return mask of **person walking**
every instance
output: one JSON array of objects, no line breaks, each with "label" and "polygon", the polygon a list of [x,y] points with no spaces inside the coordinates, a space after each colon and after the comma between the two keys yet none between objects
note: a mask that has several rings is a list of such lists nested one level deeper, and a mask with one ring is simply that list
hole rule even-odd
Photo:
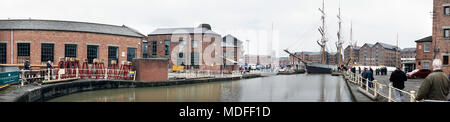
[{"label": "person walking", "polygon": [[372,80],[373,81],[374,79],[373,74],[374,73],[366,68],[364,68],[364,70],[361,75],[363,78],[363,84],[364,82],[363,88],[365,88],[366,84],[367,82],[368,84],[368,85],[371,89],[373,86]]},{"label": "person walking", "polygon": [[358,71],[359,73],[357,74],[361,74],[361,67],[358,67]]},{"label": "person walking", "polygon": [[367,78],[369,82],[369,87],[372,88],[373,88],[373,84],[372,81],[374,80],[374,76],[372,75],[374,75],[373,70],[371,67],[367,75]]},{"label": "person walking", "polygon": [[25,63],[24,61],[24,70],[30,70],[30,64],[29,59],[26,59]]},{"label": "person walking", "polygon": [[417,95],[416,100],[441,100],[443,101],[448,100],[447,97],[449,93],[449,87],[450,81],[448,77],[442,70],[442,61],[439,59],[434,59],[433,64],[433,72],[425,78],[420,87]]},{"label": "person walking", "polygon": [[406,75],[402,70],[401,72],[400,67],[396,67],[396,69],[393,73],[392,71],[389,81],[393,83],[393,87],[398,88],[396,89],[400,89],[398,90],[394,90],[395,100],[398,102],[402,102],[402,99],[403,93],[400,91],[399,90],[403,90],[405,87],[404,82],[408,80],[407,79]]}]

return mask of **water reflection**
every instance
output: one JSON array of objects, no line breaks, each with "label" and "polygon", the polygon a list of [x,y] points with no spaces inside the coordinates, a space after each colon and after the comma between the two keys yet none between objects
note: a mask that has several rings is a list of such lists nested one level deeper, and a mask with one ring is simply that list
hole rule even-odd
[{"label": "water reflection", "polygon": [[228,82],[221,82],[175,86],[162,87],[140,88],[118,89],[94,91],[73,94],[50,100],[50,102],[350,102],[351,100],[349,93],[344,81],[341,77],[336,77],[328,75],[309,75],[303,74],[301,75],[278,76],[250,79]]}]

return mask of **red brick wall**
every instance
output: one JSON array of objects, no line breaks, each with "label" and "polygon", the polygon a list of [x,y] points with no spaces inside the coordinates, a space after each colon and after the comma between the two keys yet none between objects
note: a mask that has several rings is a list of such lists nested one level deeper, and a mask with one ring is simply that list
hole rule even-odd
[{"label": "red brick wall", "polygon": [[133,62],[134,67],[136,70],[136,81],[148,82],[157,81],[167,81],[168,79],[168,70],[167,68],[168,64],[168,60],[164,59],[134,59]]},{"label": "red brick wall", "polygon": [[[141,48],[142,38],[103,34],[90,33],[76,32],[52,31],[23,30],[14,30],[14,40],[13,44],[14,48],[14,62],[10,62],[10,44],[11,38],[10,39],[11,30],[0,30],[0,41],[7,41],[7,64],[17,64],[17,42],[30,42],[30,60],[31,64],[41,64],[41,43],[54,43],[54,65],[59,61],[59,57],[64,57],[65,49],[65,44],[68,43],[73,44],[71,43],[77,44],[77,57],[81,60],[87,58],[87,44],[94,44],[99,46],[98,58],[103,59],[107,64],[108,56],[108,45],[112,45],[119,46],[119,62],[127,60],[127,47],[133,47],[137,48],[136,53],[137,58],[141,57]],[[122,52],[124,52],[126,56],[122,56]]]},{"label": "red brick wall", "polygon": [[[435,56],[438,56],[436,58],[443,60],[443,58],[442,54],[446,55],[450,55],[450,38],[444,38],[444,31],[443,27],[450,27],[450,16],[446,15],[444,15],[444,5],[449,5],[450,3],[450,1],[448,0],[434,0],[434,7],[435,17],[433,20],[433,34],[432,39],[433,37],[433,43],[436,43],[438,50],[439,48],[439,53]],[[446,74],[450,74],[450,67],[449,65],[445,65],[444,64],[443,69]]]},{"label": "red brick wall", "polygon": [[[416,68],[419,69],[423,69],[424,67],[424,62],[428,62],[432,63],[433,55],[432,49],[433,45],[431,42],[417,42],[416,51]],[[426,43],[430,43],[430,52],[424,52],[424,44]],[[431,65],[430,65],[430,69],[432,69]]]},{"label": "red brick wall", "polygon": [[[190,36],[176,35],[163,35],[149,35],[148,38],[149,43],[148,44],[148,52],[150,57],[161,58],[169,58],[169,68],[176,64],[176,60],[173,62],[171,57],[176,56],[174,59],[178,58],[178,53],[172,53],[172,51],[177,51],[179,50],[174,48],[179,44],[179,39],[182,38],[186,42],[184,48],[189,50],[183,54],[186,60],[185,59],[185,64],[188,65],[191,61],[191,53],[192,51],[196,52],[200,52],[201,50],[200,56],[206,57],[203,54],[206,48],[214,43],[216,43],[216,45],[215,49],[222,49],[221,45],[221,43],[222,39],[220,35],[205,34],[201,36],[195,36],[192,34],[188,35]],[[220,70],[221,66],[220,64],[218,64],[211,66],[212,65],[205,66],[207,65],[200,65],[199,68],[201,70]],[[165,57],[164,45],[164,41],[166,40],[171,40],[170,46],[170,50],[169,56]],[[217,60],[221,60],[220,56],[224,55],[223,54],[222,50],[221,50],[210,53],[212,57],[213,57]],[[157,55],[155,56],[152,55],[152,41],[157,41]],[[196,49],[192,48],[192,39],[197,40],[198,46]],[[205,64],[204,60],[199,62],[201,64]],[[214,41],[211,41],[212,38],[214,38]],[[215,52],[218,53],[216,57]]]}]

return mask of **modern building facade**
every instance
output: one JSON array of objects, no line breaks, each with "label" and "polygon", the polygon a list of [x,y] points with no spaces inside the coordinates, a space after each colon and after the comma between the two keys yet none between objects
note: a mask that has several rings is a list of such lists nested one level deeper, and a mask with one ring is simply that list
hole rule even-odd
[{"label": "modern building facade", "polygon": [[405,48],[400,51],[401,62],[403,71],[410,72],[416,69],[416,48]]},{"label": "modern building facade", "polygon": [[130,61],[134,58],[140,58],[142,54],[141,53],[142,42],[146,39],[144,35],[133,29],[124,25],[120,26],[93,23],[69,21],[49,20],[19,19],[10,19],[6,20],[0,20],[0,64],[22,64],[27,59],[29,59],[32,65],[39,65],[44,64],[48,61],[54,62],[56,65],[60,58],[69,57],[78,59],[82,62],[86,58],[90,64],[95,59],[99,59],[105,61],[106,64],[110,64],[111,60],[116,60],[117,62]]}]

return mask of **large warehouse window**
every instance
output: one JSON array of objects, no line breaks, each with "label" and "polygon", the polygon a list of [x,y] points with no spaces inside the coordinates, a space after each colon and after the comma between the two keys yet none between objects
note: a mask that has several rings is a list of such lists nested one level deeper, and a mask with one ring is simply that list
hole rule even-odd
[{"label": "large warehouse window", "polygon": [[0,64],[6,64],[7,58],[6,60],[7,51],[6,53],[7,49],[7,43],[0,43]]},{"label": "large warehouse window", "polygon": [[77,56],[77,45],[75,44],[65,44],[65,57],[71,57],[76,58]]},{"label": "large warehouse window", "polygon": [[424,46],[424,52],[430,52],[431,48],[430,50],[430,43],[425,43]]},{"label": "large warehouse window", "polygon": [[157,54],[157,41],[152,41],[152,56],[156,56]]},{"label": "large warehouse window", "polygon": [[138,49],[134,48],[127,48],[127,61],[130,61],[131,62],[133,58],[136,58],[136,50]]},{"label": "large warehouse window", "polygon": [[192,52],[191,55],[191,66],[195,69],[199,69],[199,53],[197,52]]},{"label": "large warehouse window", "polygon": [[117,62],[119,62],[118,57],[118,47],[113,46],[109,46],[108,49],[108,64],[112,64],[111,63],[112,60],[116,60],[117,64],[116,62],[116,65],[120,63]]},{"label": "large warehouse window", "polygon": [[444,29],[444,38],[450,38],[450,29]]},{"label": "large warehouse window", "polygon": [[143,46],[142,50],[143,58],[148,58],[148,42],[143,42],[143,44],[142,48]]},{"label": "large warehouse window", "polygon": [[91,64],[93,63],[93,59],[97,58],[98,56],[98,45],[87,45],[87,53],[88,63]]},{"label": "large warehouse window", "polygon": [[170,54],[170,40],[165,40],[165,56],[169,56]]},{"label": "large warehouse window", "polygon": [[30,57],[30,43],[17,43],[17,50],[18,48],[17,52],[18,50],[17,55],[17,63],[20,64],[24,63],[26,59],[29,59]]},{"label": "large warehouse window", "polygon": [[443,65],[449,65],[449,56],[447,55],[445,56],[443,56]]},{"label": "large warehouse window", "polygon": [[41,47],[41,62],[45,63],[45,62],[49,61],[53,62],[54,60],[53,61],[54,57],[54,44],[51,44],[43,43]]}]

